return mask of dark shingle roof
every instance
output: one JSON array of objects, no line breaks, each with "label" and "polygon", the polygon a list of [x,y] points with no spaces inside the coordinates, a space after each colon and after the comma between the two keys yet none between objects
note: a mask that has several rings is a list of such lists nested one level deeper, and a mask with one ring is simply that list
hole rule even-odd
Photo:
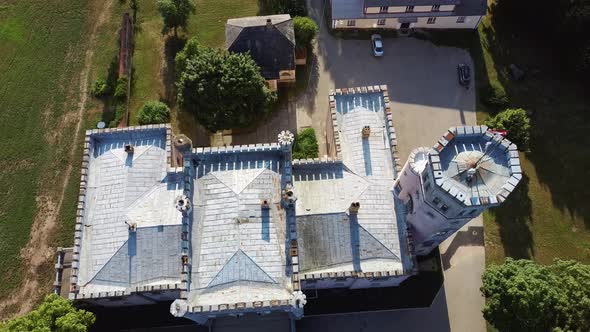
[{"label": "dark shingle roof", "polygon": [[[295,42],[293,25],[293,21],[289,15],[272,15],[266,16],[247,17],[228,20],[226,26],[226,47],[230,52],[243,53],[249,52],[253,59],[261,68],[262,76],[268,79],[278,79],[280,70],[295,70],[295,56],[294,52]],[[270,25],[267,20],[270,20]]]}]

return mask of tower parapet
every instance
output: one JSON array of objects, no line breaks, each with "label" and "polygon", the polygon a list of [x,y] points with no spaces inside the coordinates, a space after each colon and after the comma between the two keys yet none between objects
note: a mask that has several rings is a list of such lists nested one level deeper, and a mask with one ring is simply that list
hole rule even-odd
[{"label": "tower parapet", "polygon": [[516,145],[500,135],[492,133],[486,126],[451,127],[432,148],[418,148],[412,152],[395,184],[396,195],[406,204],[407,220],[413,229],[416,255],[425,255],[465,224],[488,208],[500,205],[515,188],[522,177],[522,173]]}]

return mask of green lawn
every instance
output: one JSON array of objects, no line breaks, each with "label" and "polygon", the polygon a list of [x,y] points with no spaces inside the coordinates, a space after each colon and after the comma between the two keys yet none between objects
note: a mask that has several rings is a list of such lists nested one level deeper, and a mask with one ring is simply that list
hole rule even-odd
[{"label": "green lawn", "polygon": [[[161,34],[162,20],[155,6],[155,1],[154,0],[139,1],[139,10],[137,18],[139,22],[135,38],[135,48],[133,60],[134,75],[130,105],[131,117],[131,124],[137,124],[136,113],[146,100],[162,100],[168,103],[175,114],[176,108],[173,87],[174,80],[173,61],[174,56],[183,44],[183,40],[196,36],[203,45],[214,47],[224,47],[225,37],[225,23],[228,18],[248,16],[255,16],[258,12],[258,0],[196,0],[196,14],[191,16],[186,32],[181,32],[179,41]],[[191,130],[196,124],[190,119],[182,119],[190,124],[187,129]],[[178,118],[173,113],[173,122]]]},{"label": "green lawn", "polygon": [[[70,161],[68,157],[76,138],[72,136],[75,122],[71,117],[76,113],[79,94],[79,79],[84,57],[83,47],[87,41],[83,38],[88,32],[88,17],[95,2],[83,2],[71,0],[46,0],[42,1],[6,1],[0,7],[0,129],[1,136],[0,145],[0,196],[0,302],[21,282],[24,267],[21,263],[20,249],[29,241],[30,228],[37,211],[38,202],[47,201],[50,209],[56,202],[56,190],[63,182],[63,172]],[[74,205],[76,195],[71,195],[72,205]],[[68,234],[72,234],[73,225]]]},{"label": "green lawn", "polygon": [[[541,45],[537,45],[524,35],[518,36],[516,28],[489,16],[482,22],[479,31],[485,72],[480,75],[490,81],[494,80],[502,85],[508,93],[511,105],[531,111],[532,131],[531,151],[521,154],[521,161],[525,176],[518,189],[502,207],[485,213],[486,258],[488,263],[501,262],[505,257],[530,258],[547,264],[555,258],[570,258],[590,263],[590,192],[587,188],[590,184],[590,159],[588,155],[590,140],[590,115],[587,111],[588,100],[581,83],[559,72],[559,59],[553,59]],[[521,82],[511,81],[507,68],[513,62],[527,71],[527,78]],[[482,121],[493,111],[480,107],[477,120]]]},{"label": "green lawn", "polygon": [[[552,59],[545,46],[536,43],[517,27],[512,27],[507,23],[493,19],[493,10],[482,22],[477,32],[453,32],[435,33],[430,38],[436,43],[469,49],[475,63],[475,74],[478,97],[489,82],[495,82],[504,87],[510,99],[511,106],[523,108],[531,112],[532,132],[530,151],[521,153],[521,161],[525,176],[517,189],[501,207],[488,211],[484,214],[486,254],[487,263],[500,263],[505,257],[528,258],[549,264],[554,258],[568,258],[590,263],[590,192],[590,160],[588,153],[590,146],[590,115],[587,111],[588,97],[580,82],[559,72],[559,59]],[[509,77],[508,66],[513,63],[526,70],[527,75],[524,81],[516,82]],[[477,118],[480,123],[498,111],[485,105],[477,98]]]}]

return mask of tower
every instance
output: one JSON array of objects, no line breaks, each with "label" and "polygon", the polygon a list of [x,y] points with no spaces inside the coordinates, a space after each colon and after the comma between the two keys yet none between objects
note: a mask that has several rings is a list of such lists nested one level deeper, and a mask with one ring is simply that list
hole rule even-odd
[{"label": "tower", "polygon": [[394,185],[396,196],[405,204],[406,218],[411,227],[414,239],[415,251],[416,255],[425,255],[468,222],[488,208],[500,205],[515,188],[522,177],[522,173],[516,145],[503,137],[488,130],[486,126],[451,127],[439,140],[433,148],[423,147],[413,150]]}]

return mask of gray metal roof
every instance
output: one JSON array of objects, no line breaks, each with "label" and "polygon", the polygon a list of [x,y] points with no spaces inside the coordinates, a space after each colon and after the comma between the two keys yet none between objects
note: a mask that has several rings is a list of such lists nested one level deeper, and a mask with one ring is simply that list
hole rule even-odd
[{"label": "gray metal roof", "polygon": [[[345,19],[368,19],[391,18],[427,17],[462,16],[482,16],[486,14],[487,4],[485,0],[464,0],[457,2],[454,12],[441,11],[437,12],[426,12],[369,14],[364,14],[364,0],[331,0],[332,20]],[[425,1],[424,5],[447,4],[434,1],[419,0]],[[410,3],[414,0],[408,0],[409,5],[421,5],[416,3]],[[454,0],[444,0],[449,2],[448,4],[455,4]],[[385,4],[381,5],[375,5],[375,7],[388,6]],[[388,0],[374,0],[386,2]],[[405,4],[400,6],[407,6]]]},{"label": "gray metal roof", "polygon": [[[182,179],[167,174],[166,129],[147,129],[91,135],[91,149],[87,174],[88,178],[85,200],[79,266],[78,284],[82,294],[117,291],[147,284],[151,285],[179,283],[181,266],[180,247],[180,226],[182,222],[182,214],[175,209],[174,198],[182,193]],[[129,143],[134,144],[134,154],[129,154],[124,151],[124,145]],[[137,232],[130,232],[127,224],[137,224]]]},{"label": "gray metal roof", "polygon": [[[328,164],[297,164],[293,166],[293,181],[298,200],[296,205],[298,232],[301,242],[299,246],[302,253],[301,264],[307,273],[361,270],[367,272],[405,270],[404,261],[401,257],[400,236],[392,191],[395,174],[392,157],[392,150],[387,137],[383,97],[381,93],[336,95],[337,120],[342,151],[341,156],[343,162]],[[360,202],[360,209],[352,223],[348,210],[352,202]],[[370,126],[371,133],[368,139],[363,139],[361,133],[363,126]],[[349,250],[349,245],[359,243],[357,255]],[[353,257],[359,257],[360,267],[354,262]]]},{"label": "gray metal roof", "polygon": [[305,273],[323,269],[343,267],[351,271],[356,270],[361,271],[365,269],[367,260],[379,259],[399,261],[399,257],[390,250],[363,227],[358,224],[357,216],[345,214],[341,213],[299,216],[297,221],[298,229],[298,238],[300,250],[301,272]]},{"label": "gray metal roof", "polygon": [[432,164],[436,184],[444,190],[448,192],[466,205],[493,205],[501,203],[515,187],[522,177],[519,158],[516,145],[499,135],[491,133],[486,126],[464,126],[449,129],[448,133],[441,138],[430,155],[430,160]]},{"label": "gray metal roof", "polygon": [[[238,151],[209,154],[196,154],[192,157],[197,161],[194,182],[192,236],[192,264],[189,302],[191,306],[202,306],[231,303],[247,302],[253,297],[262,300],[273,300],[290,299],[292,295],[291,279],[286,271],[285,242],[286,238],[284,210],[280,206],[282,181],[279,166],[283,154],[277,147],[271,149],[267,151],[252,152]],[[261,207],[262,200],[268,200],[269,209]]]}]

